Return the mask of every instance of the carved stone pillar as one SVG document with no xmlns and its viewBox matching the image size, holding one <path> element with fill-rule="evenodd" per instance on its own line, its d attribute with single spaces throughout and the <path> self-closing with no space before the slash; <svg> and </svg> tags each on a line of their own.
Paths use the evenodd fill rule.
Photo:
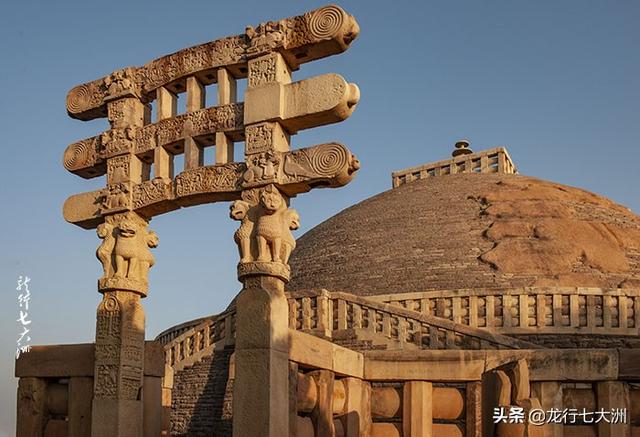
<svg viewBox="0 0 640 437">
<path fill-rule="evenodd" d="M 274 185 L 243 191 L 243 200 L 235 201 L 231 208 L 231 217 L 243 222 L 234 237 L 239 247 L 241 260 L 238 266 L 238 275 L 244 286 L 236 301 L 237 312 L 236 323 L 236 377 L 234 385 L 234 436 L 258 435 L 263 436 L 284 436 L 289 434 L 289 345 L 288 304 L 284 292 L 284 286 L 289 277 L 288 257 L 295 244 L 291 232 L 291 228 L 297 228 L 297 213 L 287 207 L 287 200 Z"/>
<path fill-rule="evenodd" d="M 234 437 L 255 436 L 273 437 L 289 435 L 289 368 L 288 307 L 284 292 L 284 281 L 278 277 L 257 276 L 245 279 L 243 289 L 237 299 L 235 366 L 236 377 L 234 384 L 233 407 L 233 433 Z"/>
<path fill-rule="evenodd" d="M 97 311 L 95 354 L 94 391 L 92 413 L 92 437 L 142 437 L 143 411 L 142 394 L 144 367 L 145 315 L 140 301 L 148 291 L 147 274 L 155 259 L 148 248 L 156 247 L 158 241 L 155 233 L 147 230 L 147 222 L 135 213 L 128 212 L 105 217 L 105 222 L 98 227 L 98 234 L 103 241 L 96 253 L 103 266 L 104 274 L 98 282 L 98 289 L 104 295 Z"/>
</svg>

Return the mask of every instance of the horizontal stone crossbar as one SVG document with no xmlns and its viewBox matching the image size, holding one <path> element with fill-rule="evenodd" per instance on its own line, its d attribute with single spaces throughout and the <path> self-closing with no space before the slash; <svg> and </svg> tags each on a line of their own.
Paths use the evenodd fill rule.
<svg viewBox="0 0 640 437">
<path fill-rule="evenodd" d="M 263 23 L 255 27 L 248 27 L 244 34 L 229 37 L 184 49 L 152 61 L 141 67 L 129 67 L 115 72 L 108 76 L 74 87 L 67 96 L 67 110 L 70 116 L 83 120 L 107 116 L 106 102 L 131 94 L 147 102 L 157 98 L 156 90 L 162 86 L 177 94 L 186 90 L 185 77 L 194 76 L 204 85 L 216 82 L 218 69 L 225 68 L 236 78 L 247 77 L 249 70 L 247 64 L 249 60 L 274 51 L 281 53 L 291 67 L 295 69 L 301 64 L 344 52 L 359 33 L 357 22 L 339 6 L 329 5 L 302 15 L 273 22 Z"/>
</svg>

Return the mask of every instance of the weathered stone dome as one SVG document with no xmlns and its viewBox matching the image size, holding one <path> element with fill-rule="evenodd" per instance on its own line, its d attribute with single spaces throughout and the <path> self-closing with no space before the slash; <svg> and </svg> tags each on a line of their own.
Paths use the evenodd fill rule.
<svg viewBox="0 0 640 437">
<path fill-rule="evenodd" d="M 510 174 L 453 174 L 418 180 L 379 194 L 341 212 L 300 237 L 291 260 L 292 279 L 287 290 L 324 288 L 368 295 L 438 290 L 555 286 L 616 288 L 640 288 L 640 218 L 628 209 L 598 195 L 582 190 L 530 177 Z"/>
</svg>

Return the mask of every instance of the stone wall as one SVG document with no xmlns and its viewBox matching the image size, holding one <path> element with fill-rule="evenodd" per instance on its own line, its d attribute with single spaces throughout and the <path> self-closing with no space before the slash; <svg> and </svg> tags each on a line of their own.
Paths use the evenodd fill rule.
<svg viewBox="0 0 640 437">
<path fill-rule="evenodd" d="M 229 372 L 229 365 L 232 349 L 216 350 L 213 355 L 204 358 L 195 364 L 176 373 L 174 377 L 174 387 L 172 391 L 171 436 L 179 437 L 232 436 L 231 404 L 232 382 L 228 380 Z"/>
</svg>

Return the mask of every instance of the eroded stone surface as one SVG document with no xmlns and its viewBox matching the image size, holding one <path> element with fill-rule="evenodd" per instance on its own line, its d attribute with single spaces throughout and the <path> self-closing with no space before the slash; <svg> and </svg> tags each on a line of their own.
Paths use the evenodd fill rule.
<svg viewBox="0 0 640 437">
<path fill-rule="evenodd" d="M 603 197 L 578 189 L 525 176 L 494 174 L 455 174 L 419 180 L 377 195 L 343 211 L 302 236 L 291 259 L 293 275 L 288 290 L 324 288 L 368 295 L 438 290 L 509 288 L 532 286 L 575 286 L 614 288 L 637 288 L 640 283 L 640 218 L 627 209 Z"/>
</svg>

